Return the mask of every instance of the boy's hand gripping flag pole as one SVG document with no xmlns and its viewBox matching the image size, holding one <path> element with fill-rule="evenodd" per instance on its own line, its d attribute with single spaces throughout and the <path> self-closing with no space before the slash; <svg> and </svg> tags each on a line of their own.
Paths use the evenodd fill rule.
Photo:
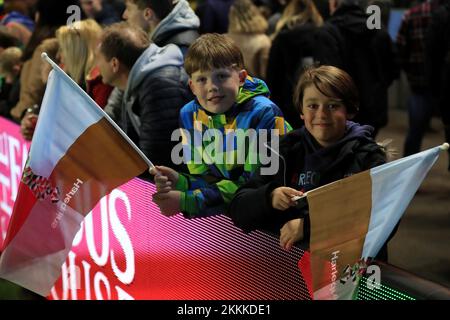
<svg viewBox="0 0 450 320">
<path fill-rule="evenodd" d="M 80 224 L 101 198 L 116 188 L 154 166 L 135 145 L 97 104 L 67 75 L 45 53 L 41 56 L 54 67 L 49 77 L 30 151 L 23 173 L 0 259 L 0 278 L 6 279 L 41 295 L 47 296 L 61 273 L 61 268 L 72 246 L 73 239 L 80 228 Z"/>
</svg>

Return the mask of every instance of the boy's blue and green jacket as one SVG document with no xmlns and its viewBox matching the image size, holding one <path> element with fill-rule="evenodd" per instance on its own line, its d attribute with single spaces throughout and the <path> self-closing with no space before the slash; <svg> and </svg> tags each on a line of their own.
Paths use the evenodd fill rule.
<svg viewBox="0 0 450 320">
<path fill-rule="evenodd" d="M 269 98 L 270 92 L 264 81 L 256 78 L 248 77 L 238 93 L 237 101 L 227 112 L 220 114 L 214 114 L 207 111 L 195 100 L 185 105 L 180 112 L 180 123 L 182 135 L 183 153 L 184 161 L 187 165 L 190 175 L 181 173 L 175 189 L 182 191 L 180 209 L 187 218 L 202 217 L 225 213 L 226 208 L 238 188 L 246 182 L 259 166 L 260 160 L 258 153 L 258 140 L 261 148 L 265 148 L 264 142 L 270 143 L 271 129 L 278 129 L 278 134 L 283 135 L 291 130 L 290 126 L 285 122 L 281 111 Z M 270 140 L 258 139 L 260 129 L 268 129 L 267 136 Z M 249 139 L 240 139 L 246 135 Z"/>
</svg>

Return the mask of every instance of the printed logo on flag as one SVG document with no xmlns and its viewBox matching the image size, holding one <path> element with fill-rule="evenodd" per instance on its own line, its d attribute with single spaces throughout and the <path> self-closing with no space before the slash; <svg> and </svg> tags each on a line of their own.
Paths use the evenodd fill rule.
<svg viewBox="0 0 450 320">
<path fill-rule="evenodd" d="M 28 186 L 34 195 L 38 200 L 45 200 L 50 197 L 51 203 L 57 203 L 60 198 L 60 191 L 58 187 L 51 185 L 51 181 L 47 178 L 34 174 L 29 164 L 29 158 L 24 169 L 22 180 L 23 183 Z"/>
</svg>

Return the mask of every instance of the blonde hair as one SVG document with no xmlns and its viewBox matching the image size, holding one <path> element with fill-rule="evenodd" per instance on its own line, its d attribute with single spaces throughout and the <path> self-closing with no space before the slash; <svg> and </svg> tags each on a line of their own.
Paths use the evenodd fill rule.
<svg viewBox="0 0 450 320">
<path fill-rule="evenodd" d="M 265 33 L 268 28 L 268 23 L 265 17 L 261 13 L 259 9 L 255 6 L 251 0 L 235 0 L 233 4 L 230 8 L 229 15 L 229 26 L 228 33 Z"/>
<path fill-rule="evenodd" d="M 309 22 L 318 27 L 323 26 L 323 19 L 312 0 L 292 0 L 285 8 L 281 17 L 277 23 L 276 26 L 274 35 L 278 34 L 284 27 L 291 29 L 296 26 L 304 24 Z"/>
<path fill-rule="evenodd" d="M 67 72 L 77 83 L 82 84 L 86 79 L 89 73 L 94 66 L 95 62 L 94 55 L 96 45 L 102 32 L 102 29 L 100 25 L 92 19 L 88 19 L 86 20 L 78 21 L 69 26 L 61 26 L 56 32 L 56 37 L 58 40 L 61 52 L 64 58 L 65 68 Z"/>
<path fill-rule="evenodd" d="M 0 53 L 0 75 L 4 75 L 13 73 L 14 66 L 21 63 L 22 51 L 20 48 L 16 47 L 9 47 Z"/>
</svg>

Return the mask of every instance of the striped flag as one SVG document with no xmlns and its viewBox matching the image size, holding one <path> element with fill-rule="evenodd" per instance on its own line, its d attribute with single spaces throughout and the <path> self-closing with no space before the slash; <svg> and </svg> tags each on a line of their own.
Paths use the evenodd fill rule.
<svg viewBox="0 0 450 320">
<path fill-rule="evenodd" d="M 146 170 L 151 164 L 137 148 L 82 89 L 57 66 L 45 56 L 54 69 L 50 74 L 30 152 L 23 173 L 0 259 L 0 277 L 15 283 L 41 295 L 47 296 L 61 272 L 61 267 L 66 258 L 83 219 L 104 195 Z"/>
<path fill-rule="evenodd" d="M 388 163 L 310 191 L 307 194 L 311 227 L 310 246 L 310 254 L 299 260 L 299 266 L 305 278 L 310 278 L 309 289 L 314 299 L 355 299 L 357 294 L 356 288 L 368 258 L 374 258 L 389 236 L 400 219 L 429 170 L 436 161 L 441 150 L 449 149 L 446 143 L 440 146 Z"/>
</svg>

